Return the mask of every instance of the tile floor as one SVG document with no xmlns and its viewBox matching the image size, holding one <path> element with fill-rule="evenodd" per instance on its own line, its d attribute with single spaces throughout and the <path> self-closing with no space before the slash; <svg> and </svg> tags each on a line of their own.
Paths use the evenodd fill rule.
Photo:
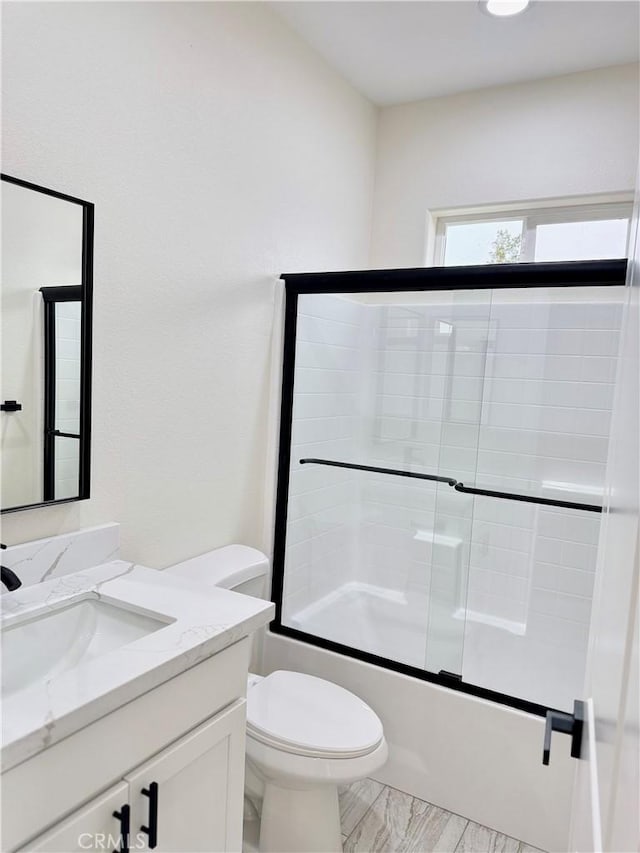
<svg viewBox="0 0 640 853">
<path fill-rule="evenodd" d="M 370 779 L 364 779 L 340 790 L 340 806 L 344 849 L 345 853 L 426 853 L 431 850 L 440 853 L 524 853 L 542 853 L 536 849 L 505 835 Z"/>
</svg>

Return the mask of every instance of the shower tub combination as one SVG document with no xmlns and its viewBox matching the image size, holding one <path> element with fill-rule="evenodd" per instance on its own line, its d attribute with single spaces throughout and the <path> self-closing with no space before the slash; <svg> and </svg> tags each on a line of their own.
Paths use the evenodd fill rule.
<svg viewBox="0 0 640 853">
<path fill-rule="evenodd" d="M 506 816 L 501 829 L 550 849 L 563 831 L 565 817 L 550 812 L 570 796 L 571 765 L 560 756 L 545 777 L 531 752 L 548 708 L 569 711 L 582 695 L 625 277 L 626 261 L 595 261 L 286 276 L 284 372 L 272 595 L 277 611 L 266 650 L 266 667 L 301 666 L 352 688 L 377 709 L 390 732 L 391 760 L 384 781 L 498 828 L 513 788 L 529 773 L 530 797 L 539 804 L 526 828 Z M 440 702 L 446 719 L 468 728 L 469 750 L 486 766 L 495 747 L 513 759 L 501 782 L 487 796 L 471 784 L 466 805 L 465 783 L 427 765 L 435 757 L 419 718 L 429 719 Z M 412 715 L 393 701 L 405 691 Z M 431 738 L 447 740 L 446 727 Z M 516 764 L 520 777 L 508 778 Z"/>
</svg>

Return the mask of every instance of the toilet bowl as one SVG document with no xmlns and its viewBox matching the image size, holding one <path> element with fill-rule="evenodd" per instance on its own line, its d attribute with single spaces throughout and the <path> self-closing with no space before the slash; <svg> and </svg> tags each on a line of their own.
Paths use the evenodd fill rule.
<svg viewBox="0 0 640 853">
<path fill-rule="evenodd" d="M 373 710 L 353 693 L 329 681 L 299 672 L 278 670 L 264 677 L 250 673 L 247 686 L 246 792 L 260 817 L 259 849 L 265 853 L 332 853 L 343 850 L 338 803 L 338 786 L 372 775 L 385 764 L 388 752 L 381 722 Z M 263 554 L 247 546 L 231 545 L 179 564 L 166 570 L 195 580 L 263 598 L 269 562 Z M 257 668 L 261 637 L 257 637 L 252 658 L 252 669 Z"/>
<path fill-rule="evenodd" d="M 348 691 L 328 681 L 298 672 L 276 671 L 252 686 L 247 696 L 247 760 L 264 783 L 260 833 L 260 850 L 290 852 L 301 851 L 342 851 L 342 841 L 338 803 L 338 786 L 363 778 L 379 770 L 387 759 L 387 746 L 379 718 L 363 701 Z"/>
</svg>

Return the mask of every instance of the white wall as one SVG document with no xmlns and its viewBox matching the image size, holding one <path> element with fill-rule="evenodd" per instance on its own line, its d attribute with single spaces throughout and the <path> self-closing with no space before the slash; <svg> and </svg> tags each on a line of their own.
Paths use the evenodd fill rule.
<svg viewBox="0 0 640 853">
<path fill-rule="evenodd" d="M 113 519 L 122 522 L 122 554 L 159 567 L 235 540 L 261 546 L 267 382 L 273 277 L 281 272 L 365 266 L 368 258 L 373 176 L 375 111 L 261 3 L 71 3 L 7 3 L 4 8 L 3 170 L 96 203 L 92 500 L 66 507 L 35 510 L 4 518 L 3 541 L 12 543 Z"/>
<path fill-rule="evenodd" d="M 632 191 L 635 185 L 638 142 L 638 65 L 627 65 L 383 108 L 380 113 L 371 266 L 376 267 L 420 266 L 426 262 L 427 210 L 518 202 L 548 198 Z"/>
<path fill-rule="evenodd" d="M 81 283 L 82 207 L 6 182 L 2 182 L 2 273 L 1 289 L 2 327 L 2 399 L 14 399 L 23 405 L 20 412 L 0 414 L 2 461 L 2 507 L 10 507 L 42 501 L 43 495 L 44 356 L 43 299 L 39 291 L 42 286 L 77 285 Z M 3 169 L 11 174 L 6 162 Z"/>
</svg>

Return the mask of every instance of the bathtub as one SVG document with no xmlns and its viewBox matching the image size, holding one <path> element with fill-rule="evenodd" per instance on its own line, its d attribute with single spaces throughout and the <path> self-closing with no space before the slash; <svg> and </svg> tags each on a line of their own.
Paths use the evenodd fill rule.
<svg viewBox="0 0 640 853">
<path fill-rule="evenodd" d="M 305 607 L 292 612 L 285 610 L 284 623 L 295 629 L 351 647 L 357 637 L 358 648 L 369 653 L 433 672 L 445 671 L 461 674 L 466 682 L 511 696 L 522 697 L 542 705 L 570 711 L 583 689 L 585 663 L 581 648 L 554 646 L 551 660 L 547 646 L 529 642 L 525 624 L 478 613 L 441 600 L 430 600 L 425 592 L 406 593 L 367 583 L 350 581 Z"/>
</svg>

